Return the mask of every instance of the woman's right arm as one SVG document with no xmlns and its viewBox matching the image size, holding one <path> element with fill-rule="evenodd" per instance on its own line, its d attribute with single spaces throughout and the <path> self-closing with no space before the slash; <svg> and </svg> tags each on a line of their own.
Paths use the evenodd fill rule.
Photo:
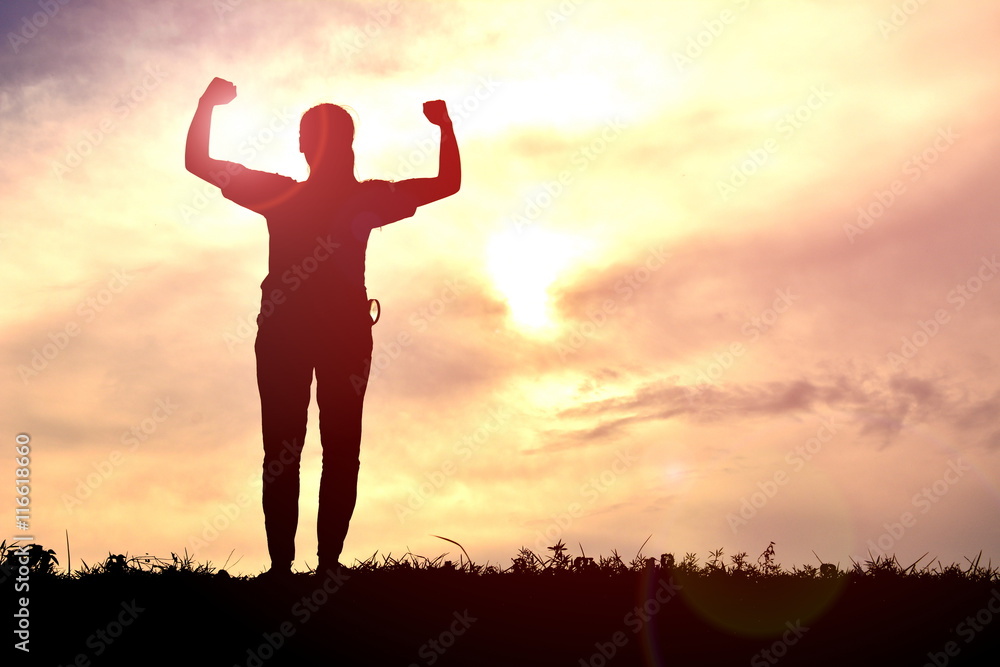
<svg viewBox="0 0 1000 667">
<path fill-rule="evenodd" d="M 461 163 L 459 150 L 452 123 L 444 101 L 437 100 L 424 103 L 424 113 L 430 122 L 441 128 L 441 144 L 439 150 L 439 163 L 438 176 L 431 178 L 414 178 L 393 183 L 393 188 L 398 190 L 416 206 L 421 206 L 451 196 L 459 191 L 461 184 Z"/>
<path fill-rule="evenodd" d="M 228 161 L 212 159 L 209 155 L 209 145 L 212 111 L 215 106 L 228 103 L 236 97 L 236 88 L 232 83 L 217 77 L 209 85 L 201 97 L 189 129 L 186 142 L 185 165 L 188 171 L 210 183 L 222 187 L 228 182 L 228 176 L 237 165 Z"/>
</svg>

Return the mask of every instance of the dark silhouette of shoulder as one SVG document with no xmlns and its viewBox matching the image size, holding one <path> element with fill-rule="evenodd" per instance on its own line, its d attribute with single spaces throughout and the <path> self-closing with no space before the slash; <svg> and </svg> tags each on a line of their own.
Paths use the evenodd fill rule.
<svg viewBox="0 0 1000 667">
<path fill-rule="evenodd" d="M 325 187 L 323 183 L 302 182 L 274 173 L 244 169 L 233 175 L 222 191 L 223 196 L 237 204 L 266 216 L 279 212 L 283 208 L 289 208 L 288 212 L 298 216 L 341 215 L 352 221 L 352 226 L 363 225 L 374 229 L 413 216 L 418 208 L 412 198 L 390 181 L 375 179 L 359 182 L 342 191 Z"/>
</svg>

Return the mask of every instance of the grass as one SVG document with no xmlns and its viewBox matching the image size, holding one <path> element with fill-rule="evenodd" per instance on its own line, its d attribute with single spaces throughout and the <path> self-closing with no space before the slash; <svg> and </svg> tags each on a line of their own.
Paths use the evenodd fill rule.
<svg viewBox="0 0 1000 667">
<path fill-rule="evenodd" d="M 681 576 L 720 576 L 757 580 L 782 577 L 795 579 L 896 577 L 931 578 L 980 582 L 1000 582 L 1000 567 L 981 563 L 982 553 L 964 563 L 943 564 L 939 559 L 926 559 L 928 553 L 905 567 L 895 556 L 872 556 L 861 562 L 851 559 L 851 566 L 843 569 L 837 564 L 825 563 L 817 556 L 818 566 L 810 564 L 784 569 L 777 562 L 773 541 L 753 563 L 745 551 L 729 557 L 728 565 L 722 548 L 709 552 L 709 558 L 700 564 L 696 553 L 686 553 L 679 564 L 672 553 L 663 553 L 657 558 L 645 557 L 641 550 L 626 563 L 615 549 L 610 556 L 588 557 L 580 544 L 580 556 L 572 557 L 561 540 L 546 549 L 552 553 L 539 555 L 523 545 L 508 566 L 475 563 L 461 544 L 449 538 L 434 536 L 458 546 L 462 552 L 457 563 L 442 554 L 433 559 L 408 552 L 400 557 L 376 553 L 364 560 L 357 560 L 350 568 L 355 574 L 400 571 L 444 571 L 478 575 L 522 574 L 533 575 L 577 574 L 584 575 L 614 575 L 652 571 L 672 572 Z M 30 543 L 28 565 L 33 575 L 47 575 L 72 578 L 86 578 L 103 576 L 173 574 L 231 577 L 227 569 L 234 551 L 221 566 L 196 562 L 190 553 L 171 553 L 169 558 L 149 555 L 109 554 L 104 562 L 90 565 L 83 561 L 81 567 L 72 572 L 58 572 L 55 551 Z M 4 540 L 0 545 L 0 583 L 6 578 L 15 563 L 17 546 L 8 546 Z M 252 579 L 255 575 L 242 575 L 239 579 Z"/>
<path fill-rule="evenodd" d="M 378 554 L 354 562 L 343 577 L 304 572 L 278 583 L 228 572 L 236 563 L 198 563 L 187 552 L 166 556 L 111 554 L 101 563 L 59 572 L 55 553 L 36 545 L 30 549 L 33 642 L 44 664 L 178 664 L 194 660 L 195 664 L 255 667 L 279 665 L 523 665 L 758 664 L 809 664 L 925 664 L 931 655 L 945 655 L 949 665 L 971 664 L 1000 652 L 1000 604 L 1000 570 L 979 556 L 949 565 L 926 557 L 904 564 L 893 557 L 874 556 L 842 566 L 821 561 L 785 569 L 780 565 L 772 542 L 755 559 L 744 552 L 728 556 L 719 548 L 700 560 L 697 554 L 645 556 L 641 547 L 634 556 L 588 556 L 581 544 L 573 554 L 561 540 L 540 554 L 522 546 L 507 564 L 475 563 L 457 540 L 437 536 L 459 548 L 458 557 Z M 131 609 L 141 610 L 126 628 L 115 624 Z M 14 548 L 0 543 L 6 570 Z M 196 648 L 189 638 L 202 635 L 211 640 Z"/>
</svg>

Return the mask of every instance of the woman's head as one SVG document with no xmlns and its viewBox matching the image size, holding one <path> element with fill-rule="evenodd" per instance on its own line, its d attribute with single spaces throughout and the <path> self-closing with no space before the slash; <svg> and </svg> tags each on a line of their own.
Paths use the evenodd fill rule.
<svg viewBox="0 0 1000 667">
<path fill-rule="evenodd" d="M 354 155 L 353 151 L 354 123 L 352 116 L 342 106 L 326 103 L 315 106 L 304 113 L 300 123 L 300 149 L 313 172 L 319 171 L 340 175 L 354 175 Z"/>
</svg>

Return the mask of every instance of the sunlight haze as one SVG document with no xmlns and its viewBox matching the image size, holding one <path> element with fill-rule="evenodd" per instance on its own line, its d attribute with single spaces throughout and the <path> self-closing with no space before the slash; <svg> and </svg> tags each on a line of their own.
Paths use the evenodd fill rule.
<svg viewBox="0 0 1000 667">
<path fill-rule="evenodd" d="M 562 539 L 572 554 L 646 553 L 761 553 L 773 540 L 780 564 L 848 563 L 894 552 L 906 565 L 925 554 L 948 563 L 1000 557 L 1000 352 L 1000 187 L 999 7 L 988 3 L 669 1 L 328 2 L 312 1 L 122 2 L 73 0 L 36 27 L 37 2 L 4 3 L 0 93 L 2 223 L 0 277 L 10 288 L 3 303 L 5 470 L 12 472 L 16 434 L 31 436 L 31 535 L 63 560 L 68 530 L 74 568 L 117 554 L 188 554 L 251 575 L 268 567 L 259 481 L 262 450 L 253 343 L 269 244 L 265 222 L 184 169 L 185 135 L 201 94 L 216 75 L 236 84 L 238 97 L 213 113 L 211 156 L 303 180 L 309 172 L 298 146 L 301 113 L 322 101 L 346 105 L 356 118 L 357 177 L 398 180 L 436 175 L 439 132 L 422 114 L 423 101 L 446 100 L 463 158 L 461 192 L 370 234 L 366 290 L 382 304 L 365 407 L 358 502 L 344 551 L 345 564 L 379 554 L 459 557 L 458 541 L 475 560 L 508 566 L 522 545 L 540 551 Z M 314 566 L 320 446 L 314 400 L 303 457 L 296 569 Z"/>
</svg>

